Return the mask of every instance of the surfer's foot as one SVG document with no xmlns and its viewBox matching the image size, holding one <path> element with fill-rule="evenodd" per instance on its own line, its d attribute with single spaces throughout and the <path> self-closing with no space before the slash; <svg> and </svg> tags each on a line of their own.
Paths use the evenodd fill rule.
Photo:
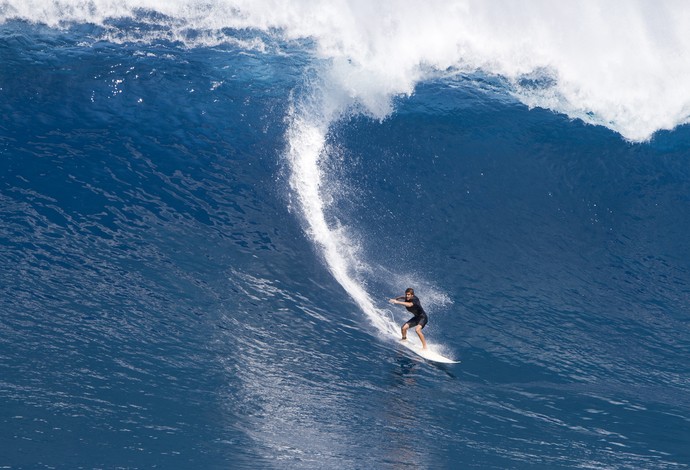
<svg viewBox="0 0 690 470">
<path fill-rule="evenodd" d="M 401 340 L 401 341 L 405 341 L 408 339 L 406 337 L 402 337 Z"/>
</svg>

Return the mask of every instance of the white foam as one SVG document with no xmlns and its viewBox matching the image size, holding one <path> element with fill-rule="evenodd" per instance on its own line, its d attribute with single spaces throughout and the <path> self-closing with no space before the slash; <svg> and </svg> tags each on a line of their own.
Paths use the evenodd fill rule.
<svg viewBox="0 0 690 470">
<path fill-rule="evenodd" d="M 324 103 L 330 95 L 311 95 L 309 100 L 300 103 L 290 114 L 287 155 L 291 169 L 290 184 L 307 227 L 307 233 L 319 249 L 331 273 L 369 318 L 374 326 L 382 333 L 394 334 L 397 328 L 387 315 L 376 307 L 369 294 L 357 278 L 358 267 L 363 263 L 358 259 L 356 245 L 346 232 L 326 221 L 326 202 L 329 198 L 329 191 L 324 184 L 324 176 L 321 163 L 323 158 L 328 158 L 325 153 L 328 128 L 333 118 L 325 118 L 322 111 L 334 108 Z"/>
<path fill-rule="evenodd" d="M 591 123 L 605 125 L 632 141 L 645 141 L 658 129 L 671 129 L 690 120 L 690 39 L 690 4 L 683 0 L 646 0 L 614 2 L 532 0 L 528 2 L 468 0 L 462 1 L 438 0 L 397 1 L 337 0 L 328 2 L 263 0 L 0 0 L 0 22 L 16 17 L 57 27 L 73 22 L 107 25 L 109 37 L 115 40 L 137 37 L 126 31 L 113 32 L 112 18 L 130 18 L 161 23 L 162 29 L 143 38 L 152 41 L 157 33 L 167 39 L 187 41 L 194 45 L 233 41 L 223 28 L 243 28 L 282 32 L 286 39 L 313 38 L 317 54 L 332 64 L 323 75 L 373 116 L 382 117 L 390 113 L 392 96 L 412 93 L 416 84 L 436 71 L 451 69 L 468 71 L 480 69 L 486 73 L 502 75 L 515 84 L 514 94 L 528 105 L 545 107 Z M 550 79 L 548 87 L 521 87 L 521 78 L 546 72 Z M 144 11 L 156 11 L 160 15 L 146 16 Z M 185 35 L 189 29 L 201 34 Z"/>
</svg>

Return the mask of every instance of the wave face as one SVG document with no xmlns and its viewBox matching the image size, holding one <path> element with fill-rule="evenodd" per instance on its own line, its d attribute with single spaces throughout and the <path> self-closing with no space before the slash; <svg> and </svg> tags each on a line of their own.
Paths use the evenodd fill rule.
<svg viewBox="0 0 690 470">
<path fill-rule="evenodd" d="M 272 2 L 226 1 L 0 1 L 0 235 L 1 239 L 0 392 L 3 404 L 3 467 L 387 468 L 677 468 L 690 465 L 688 448 L 690 316 L 688 135 L 690 51 L 690 10 L 681 2 L 574 3 L 454 2 Z M 436 367 L 407 356 L 393 341 L 407 313 L 385 301 L 413 285 L 432 320 L 425 331 L 431 346 L 463 362 L 458 366 Z"/>
</svg>

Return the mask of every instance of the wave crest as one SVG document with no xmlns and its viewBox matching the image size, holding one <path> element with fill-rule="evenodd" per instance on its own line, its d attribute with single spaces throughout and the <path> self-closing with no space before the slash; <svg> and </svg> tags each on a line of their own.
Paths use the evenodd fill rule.
<svg viewBox="0 0 690 470">
<path fill-rule="evenodd" d="M 192 1 L 172 0 L 162 3 L 155 0 L 0 0 L 0 22 L 17 19 L 59 27 L 83 22 L 107 27 L 103 39 L 119 41 L 160 39 L 178 41 L 195 46 L 237 41 L 237 32 L 254 30 L 281 36 L 283 40 L 308 39 L 315 55 L 332 63 L 327 78 L 360 105 L 363 111 L 382 118 L 392 111 L 391 98 L 411 94 L 419 81 L 452 69 L 465 73 L 479 70 L 506 78 L 514 85 L 512 93 L 530 107 L 544 107 L 593 124 L 604 125 L 633 141 L 646 141 L 659 129 L 671 129 L 690 120 L 690 83 L 685 79 L 690 73 L 690 8 L 683 1 L 597 2 L 571 2 L 566 5 L 542 0 L 525 3 L 475 1 L 381 1 L 375 3 L 355 0 L 336 2 L 214 0 Z M 548 86 L 524 86 L 524 76 L 549 70 L 551 80 Z M 261 40 L 248 40 L 240 45 L 263 51 Z M 116 24 L 124 19 L 134 20 L 139 25 Z M 142 22 L 151 26 L 145 35 L 140 32 Z"/>
</svg>

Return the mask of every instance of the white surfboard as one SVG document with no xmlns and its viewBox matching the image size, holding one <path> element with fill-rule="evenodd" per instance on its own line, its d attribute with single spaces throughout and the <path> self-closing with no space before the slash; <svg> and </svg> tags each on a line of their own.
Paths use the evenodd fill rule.
<svg viewBox="0 0 690 470">
<path fill-rule="evenodd" d="M 398 336 L 398 340 L 401 345 L 423 358 L 433 362 L 453 364 L 461 362 L 446 357 L 435 350 L 434 345 L 432 345 L 427 342 L 427 348 L 423 350 L 420 339 L 411 337 L 408 333 L 408 340 L 402 341 Z"/>
</svg>

